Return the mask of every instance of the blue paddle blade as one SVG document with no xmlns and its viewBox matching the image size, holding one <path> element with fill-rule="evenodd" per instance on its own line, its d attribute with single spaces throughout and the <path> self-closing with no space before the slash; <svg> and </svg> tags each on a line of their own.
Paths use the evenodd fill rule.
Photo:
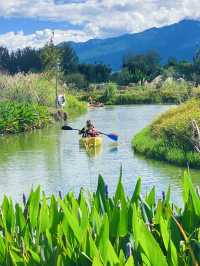
<svg viewBox="0 0 200 266">
<path fill-rule="evenodd" d="M 114 141 L 118 141 L 118 135 L 114 134 L 108 134 L 107 136 Z"/>
</svg>

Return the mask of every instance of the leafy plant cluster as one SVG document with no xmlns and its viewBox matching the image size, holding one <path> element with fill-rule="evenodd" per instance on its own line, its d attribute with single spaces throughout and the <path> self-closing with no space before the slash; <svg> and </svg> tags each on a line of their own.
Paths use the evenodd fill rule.
<svg viewBox="0 0 200 266">
<path fill-rule="evenodd" d="M 14 204 L 11 198 L 4 197 L 1 207 L 0 220 L 0 265 L 99 265 L 156 265 L 193 265 L 197 266 L 200 261 L 200 198 L 193 187 L 190 178 L 185 174 L 184 181 L 184 206 L 182 210 L 170 202 L 170 188 L 167 193 L 162 192 L 162 199 L 156 200 L 155 186 L 143 199 L 141 192 L 141 180 L 139 178 L 131 199 L 125 195 L 121 176 L 114 196 L 109 198 L 108 188 L 100 175 L 96 193 L 90 193 L 81 189 L 77 199 L 72 191 L 62 197 L 61 192 L 57 198 L 53 195 L 48 198 L 40 188 L 31 191 L 27 201 L 23 194 L 23 205 L 19 203 Z"/>
<path fill-rule="evenodd" d="M 51 121 L 50 115 L 48 110 L 46 107 L 28 103 L 27 104 L 10 102 L 0 102 L 0 134 L 6 134 L 17 133 L 26 131 L 34 129 L 41 128 L 48 125 Z"/>
</svg>

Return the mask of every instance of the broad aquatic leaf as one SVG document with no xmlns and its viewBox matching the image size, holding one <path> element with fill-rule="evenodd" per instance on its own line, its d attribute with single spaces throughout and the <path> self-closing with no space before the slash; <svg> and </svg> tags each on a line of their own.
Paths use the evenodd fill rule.
<svg viewBox="0 0 200 266">
<path fill-rule="evenodd" d="M 92 266 L 103 266 L 103 265 L 99 257 L 95 257 L 93 260 Z"/>
<path fill-rule="evenodd" d="M 30 254 L 32 259 L 35 264 L 39 264 L 40 266 L 41 261 L 40 257 L 37 253 L 30 249 L 28 249 L 28 251 Z"/>
<path fill-rule="evenodd" d="M 155 186 L 154 186 L 148 195 L 145 200 L 150 207 L 151 208 L 153 208 L 155 204 Z"/>
<path fill-rule="evenodd" d="M 5 195 L 4 197 L 2 207 L 2 212 L 4 219 L 5 224 L 6 222 L 6 228 L 10 234 L 11 233 L 14 231 L 15 220 L 15 216 L 12 200 L 10 199 L 9 201 L 8 199 Z"/>
<path fill-rule="evenodd" d="M 141 189 L 141 178 L 138 178 L 135 188 L 131 201 L 132 203 L 136 203 L 137 206 L 138 202 L 138 201 L 140 197 Z"/>
<path fill-rule="evenodd" d="M 198 216 L 200 216 L 200 199 L 197 195 L 192 183 L 191 179 L 188 175 L 188 174 L 185 173 L 184 178 L 184 195 L 185 203 L 189 203 L 188 202 L 190 198 L 194 207 L 195 213 Z"/>
<path fill-rule="evenodd" d="M 162 217 L 161 215 L 160 222 L 160 229 L 163 241 L 166 251 L 168 250 L 169 243 L 170 239 L 170 236 L 168 230 L 168 225 L 167 221 L 162 218 Z"/>
<path fill-rule="evenodd" d="M 50 229 L 52 232 L 56 232 L 57 228 L 57 226 L 59 223 L 59 219 L 58 204 L 53 194 L 51 197 L 51 198 L 49 210 L 49 219 L 50 219 L 49 223 Z"/>
<path fill-rule="evenodd" d="M 44 193 L 43 196 L 43 197 L 40 210 L 39 221 L 39 231 L 40 233 L 44 233 L 47 231 L 45 230 L 49 228 L 49 209 L 47 203 L 46 197 Z"/>
<path fill-rule="evenodd" d="M 33 228 L 35 228 L 37 226 L 38 218 L 39 209 L 40 195 L 40 187 L 39 187 L 35 190 L 37 191 L 33 191 L 30 197 L 29 207 L 29 211 L 30 221 Z"/>
<path fill-rule="evenodd" d="M 141 219 L 138 224 L 139 233 L 138 236 L 138 241 L 143 251 L 150 262 L 152 266 L 162 265 L 163 266 L 168 266 L 166 258 L 163 253 L 160 247 L 156 241 L 153 236 L 147 228 L 147 227 Z"/>
<path fill-rule="evenodd" d="M 20 233 L 22 234 L 23 231 L 26 225 L 26 223 L 22 209 L 19 205 L 20 204 L 16 204 L 15 208 L 16 212 L 15 214 L 16 216 L 16 225 L 19 226 Z"/>
<path fill-rule="evenodd" d="M 122 183 L 122 179 L 120 176 L 118 183 L 118 184 L 114 198 L 115 205 L 117 206 L 120 201 L 121 206 L 127 208 L 127 204 L 126 197 Z"/>
<path fill-rule="evenodd" d="M 119 264 L 119 260 L 113 247 L 110 241 L 108 241 L 108 248 L 107 259 L 107 263 L 108 261 L 110 265 L 117 265 Z"/>
<path fill-rule="evenodd" d="M 178 263 L 178 259 L 177 252 L 176 248 L 173 242 L 172 241 L 171 239 L 169 242 L 168 253 L 167 257 L 169 264 L 169 265 L 174 266 L 180 265 Z"/>
<path fill-rule="evenodd" d="M 125 265 L 126 266 L 134 266 L 135 265 L 134 262 L 133 256 L 130 256 L 127 261 Z"/>
<path fill-rule="evenodd" d="M 108 252 L 109 236 L 109 226 L 108 217 L 105 213 L 102 223 L 102 226 L 100 232 L 100 234 L 98 238 L 99 238 L 98 241 L 98 247 L 99 251 L 104 263 L 108 262 L 107 261 Z"/>
<path fill-rule="evenodd" d="M 6 248 L 5 244 L 6 244 L 4 240 L 0 234 L 0 264 L 3 265 L 4 265 L 5 260 L 6 256 Z"/>
<path fill-rule="evenodd" d="M 66 219 L 75 236 L 79 243 L 81 243 L 82 237 L 82 231 L 79 225 L 77 217 L 72 213 L 69 210 L 65 205 L 63 201 L 60 199 L 58 199 L 58 201 L 63 210 L 66 217 Z"/>
</svg>

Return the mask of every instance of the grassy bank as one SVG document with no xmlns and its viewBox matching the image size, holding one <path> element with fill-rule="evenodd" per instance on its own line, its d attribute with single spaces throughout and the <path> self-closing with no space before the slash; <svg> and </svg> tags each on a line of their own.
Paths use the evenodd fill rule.
<svg viewBox="0 0 200 266">
<path fill-rule="evenodd" d="M 0 133 L 16 133 L 31 130 L 37 128 L 41 128 L 52 122 L 52 113 L 56 112 L 55 107 L 55 81 L 50 79 L 47 75 L 43 74 L 30 74 L 28 75 L 18 74 L 14 76 L 2 75 L 0 77 Z M 75 96 L 68 94 L 66 95 L 67 101 L 66 110 L 64 110 L 68 112 L 69 117 L 77 116 L 87 111 L 87 107 L 85 103 L 78 101 Z M 62 93 L 64 91 L 63 87 L 59 86 L 58 89 L 58 93 Z"/>
<path fill-rule="evenodd" d="M 41 193 L 40 187 L 30 193 L 28 199 L 23 195 L 23 204 L 18 203 L 14 204 L 5 195 L 1 206 L 0 221 L 0 265 L 7 265 L 99 265 L 155 265 L 175 265 L 198 265 L 200 261 L 200 232 L 199 228 L 200 218 L 200 199 L 192 185 L 190 178 L 185 174 L 184 181 L 184 206 L 181 210 L 170 201 L 170 189 L 166 194 L 162 192 L 162 198 L 156 201 L 155 187 L 143 198 L 141 194 L 141 179 L 139 179 L 131 198 L 127 198 L 120 178 L 114 197 L 108 197 L 108 187 L 100 176 L 96 193 L 91 193 L 81 190 L 77 199 L 72 192 L 65 195 L 47 197 L 44 192 Z"/>
<path fill-rule="evenodd" d="M 133 142 L 133 147 L 135 151 L 144 155 L 147 157 L 165 161 L 179 165 L 189 166 L 195 168 L 200 168 L 200 155 L 195 151 L 194 146 L 191 140 L 193 136 L 192 127 L 192 122 L 193 118 L 200 126 L 200 101 L 196 99 L 190 101 L 175 108 L 171 109 L 157 119 L 148 127 L 143 130 L 134 137 Z"/>
</svg>

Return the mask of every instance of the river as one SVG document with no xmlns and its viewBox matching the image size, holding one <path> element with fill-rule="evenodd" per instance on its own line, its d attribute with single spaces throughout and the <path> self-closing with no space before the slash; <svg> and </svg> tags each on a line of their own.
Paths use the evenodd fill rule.
<svg viewBox="0 0 200 266">
<path fill-rule="evenodd" d="M 71 122 L 70 125 L 77 128 L 81 128 L 87 119 L 91 119 L 97 128 L 108 133 L 113 132 L 119 134 L 119 142 L 117 146 L 105 136 L 103 147 L 94 154 L 88 154 L 85 149 L 81 149 L 79 145 L 79 137 L 76 131 L 61 131 L 59 126 L 20 135 L 0 137 L 0 200 L 6 194 L 16 200 L 22 200 L 22 193 L 28 194 L 32 186 L 35 187 L 38 185 L 48 194 L 62 192 L 64 193 L 72 190 L 77 194 L 82 186 L 91 190 L 95 190 L 99 174 L 103 175 L 104 178 L 109 187 L 109 193 L 113 193 L 116 187 L 121 165 L 123 170 L 123 182 L 126 192 L 130 195 L 133 191 L 138 176 L 142 176 L 143 193 L 147 193 L 155 184 L 157 193 L 157 197 L 161 197 L 162 191 L 166 191 L 169 185 L 171 186 L 172 195 L 172 199 L 177 202 L 181 202 L 182 186 L 182 177 L 185 169 L 160 162 L 149 160 L 137 155 L 132 151 L 131 144 L 132 137 L 160 114 L 169 108 L 169 106 L 163 105 L 135 105 L 131 106 L 122 106 L 108 107 L 90 110 L 87 114 Z M 191 174 L 194 185 L 200 185 L 200 171 L 192 170 Z"/>
</svg>

